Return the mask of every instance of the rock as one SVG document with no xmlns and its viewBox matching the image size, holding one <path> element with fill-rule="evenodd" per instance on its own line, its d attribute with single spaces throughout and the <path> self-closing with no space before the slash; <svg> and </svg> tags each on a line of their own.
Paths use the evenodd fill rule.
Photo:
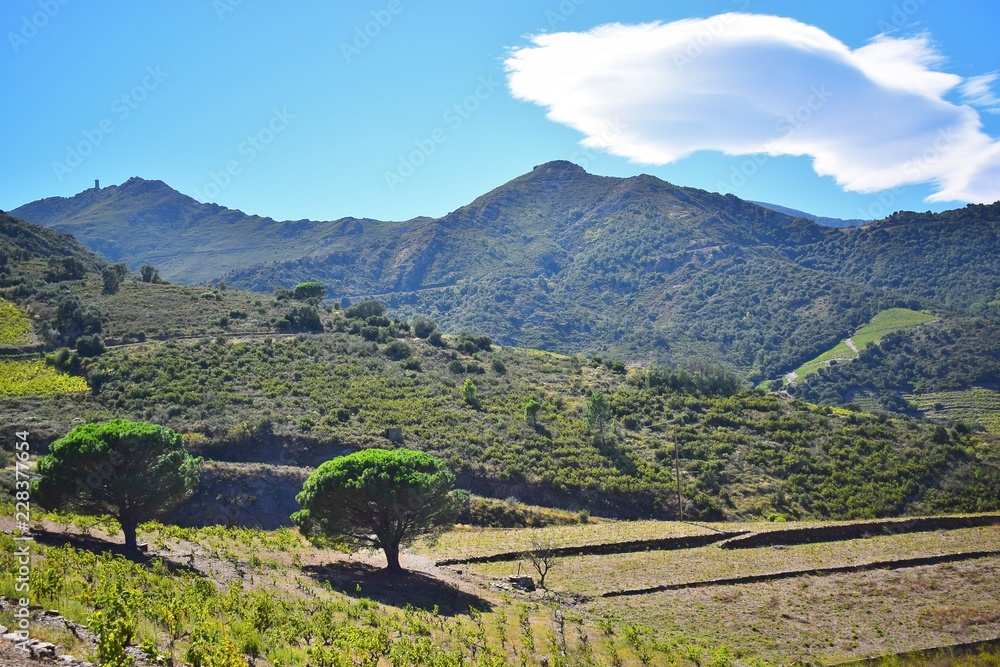
<svg viewBox="0 0 1000 667">
<path fill-rule="evenodd" d="M 42 615 L 48 617 L 58 617 L 61 615 L 59 611 L 55 610 L 45 610 Z"/>
<path fill-rule="evenodd" d="M 37 642 L 30 646 L 29 646 L 32 656 L 36 655 L 43 657 L 50 657 L 54 658 L 56 655 L 56 645 L 46 642 Z"/>
<path fill-rule="evenodd" d="M 8 633 L 8 628 L 5 626 L 0 625 L 0 635 L 3 635 Z"/>
<path fill-rule="evenodd" d="M 513 586 L 522 590 L 529 591 L 534 591 L 536 588 L 532 577 L 527 575 L 511 575 L 507 577 L 507 581 Z"/>
<path fill-rule="evenodd" d="M 9 632 L 0 636 L 0 639 L 13 642 L 18 642 L 22 640 L 19 634 L 15 632 Z"/>
</svg>

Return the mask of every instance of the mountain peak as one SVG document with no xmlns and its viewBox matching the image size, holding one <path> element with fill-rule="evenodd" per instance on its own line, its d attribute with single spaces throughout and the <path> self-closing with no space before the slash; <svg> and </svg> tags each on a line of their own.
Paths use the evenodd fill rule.
<svg viewBox="0 0 1000 667">
<path fill-rule="evenodd" d="M 556 160 L 535 166 L 530 174 L 536 177 L 552 177 L 561 178 L 590 175 L 584 168 L 572 162 L 564 160 Z"/>
</svg>

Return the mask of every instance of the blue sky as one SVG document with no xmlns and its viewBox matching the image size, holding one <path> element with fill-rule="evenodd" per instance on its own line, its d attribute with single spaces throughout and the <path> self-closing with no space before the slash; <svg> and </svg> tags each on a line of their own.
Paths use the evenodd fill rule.
<svg viewBox="0 0 1000 667">
<path fill-rule="evenodd" d="M 998 173 L 995 147 L 1000 130 L 996 101 L 1000 53 L 995 34 L 1000 8 L 989 0 L 686 1 L 578 0 L 433 1 L 387 0 L 349 2 L 234 0 L 174 0 L 169 3 L 63 0 L 7 0 L 0 8 L 0 80 L 4 93 L 0 149 L 0 210 L 52 195 L 71 196 L 100 180 L 107 186 L 134 176 L 161 180 L 198 199 L 280 219 L 332 219 L 348 215 L 390 219 L 443 214 L 542 162 L 571 159 L 595 174 L 622 176 L 650 173 L 669 181 L 837 217 L 877 217 L 897 209 L 940 210 L 963 205 L 960 200 L 925 202 L 928 197 L 989 196 Z M 802 129 L 767 144 L 772 116 L 748 119 L 749 107 L 796 111 L 789 101 L 813 105 L 809 90 L 830 83 L 833 102 L 808 106 Z M 960 116 L 965 128 L 944 157 L 904 178 L 905 159 Z M 696 81 L 747 88 L 726 107 L 701 108 L 704 89 L 692 90 Z M 640 94 L 651 63 L 671 61 L 676 76 L 656 95 Z M 752 24 L 675 23 L 730 12 L 782 17 Z M 625 116 L 627 129 L 604 138 L 585 129 L 602 117 Z M 830 42 L 800 59 L 798 33 Z M 634 25 L 662 23 L 646 51 Z M 882 67 L 884 58 L 904 60 L 921 71 Z M 856 65 L 881 83 L 862 90 Z M 738 65 L 766 74 L 758 80 L 733 73 Z M 513 49 L 524 49 L 517 69 L 507 65 Z M 668 32 L 680 51 L 662 52 Z M 579 33 L 546 43 L 544 33 Z M 881 33 L 891 39 L 865 49 Z M 690 56 L 690 66 L 678 62 L 677 52 Z M 893 87 L 897 71 L 907 86 Z M 653 71 L 654 88 L 666 79 Z M 957 182 L 944 171 L 963 171 Z M 629 66 L 619 57 L 631 48 Z"/>
</svg>

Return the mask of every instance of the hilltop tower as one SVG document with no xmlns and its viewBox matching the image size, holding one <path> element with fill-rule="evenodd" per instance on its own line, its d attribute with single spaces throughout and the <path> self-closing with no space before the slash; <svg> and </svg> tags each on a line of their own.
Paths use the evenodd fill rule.
<svg viewBox="0 0 1000 667">
<path fill-rule="evenodd" d="M 99 180 L 100 179 L 95 179 L 95 183 L 94 188 L 98 190 L 100 189 Z"/>
</svg>

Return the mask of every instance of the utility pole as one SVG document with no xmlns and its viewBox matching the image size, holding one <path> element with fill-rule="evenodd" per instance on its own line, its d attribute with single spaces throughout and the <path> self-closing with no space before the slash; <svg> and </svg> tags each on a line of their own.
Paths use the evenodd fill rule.
<svg viewBox="0 0 1000 667">
<path fill-rule="evenodd" d="M 675 467 L 677 491 L 677 502 L 678 520 L 683 522 L 683 516 L 681 490 L 678 443 L 677 432 L 677 426 L 674 425 L 673 433 L 674 439 Z"/>
</svg>

